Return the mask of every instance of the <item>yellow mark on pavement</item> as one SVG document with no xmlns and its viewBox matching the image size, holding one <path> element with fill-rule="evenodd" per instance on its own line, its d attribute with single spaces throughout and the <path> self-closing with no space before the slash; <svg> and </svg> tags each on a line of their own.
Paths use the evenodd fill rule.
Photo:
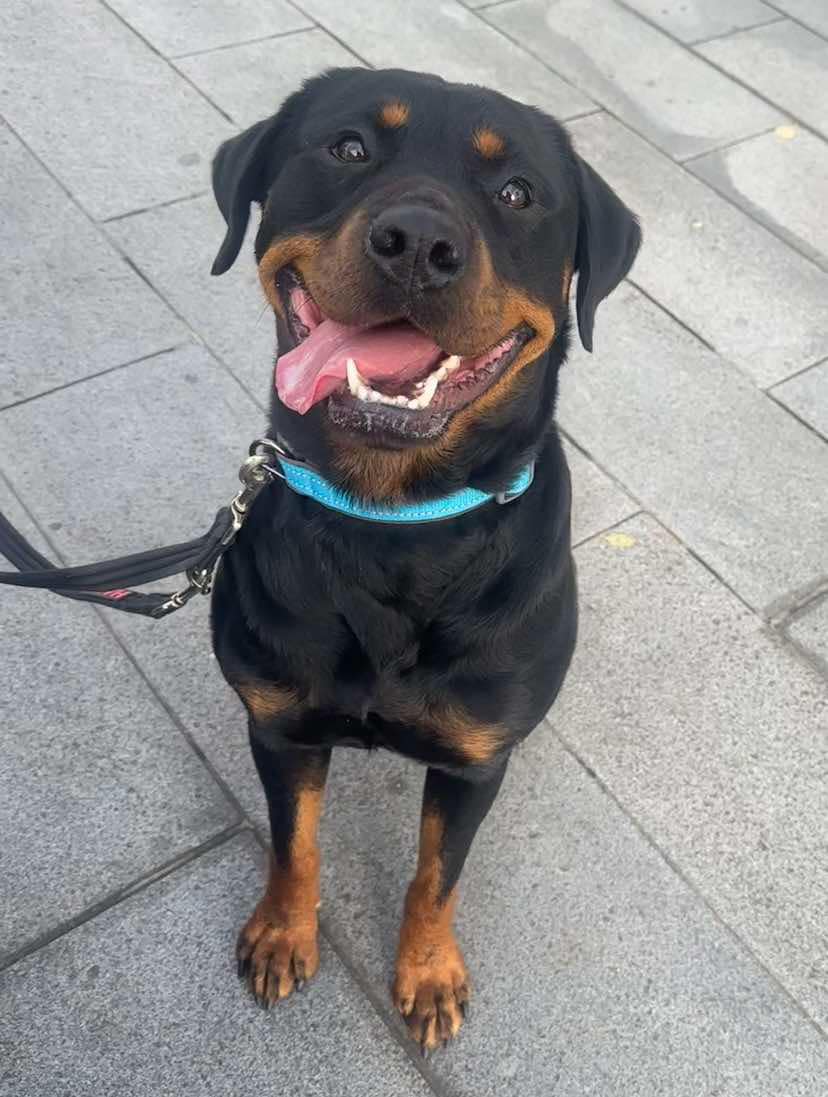
<svg viewBox="0 0 828 1097">
<path fill-rule="evenodd" d="M 777 138 L 781 140 L 788 141 L 794 139 L 798 133 L 798 127 L 791 125 L 779 125 L 774 131 Z"/>
<path fill-rule="evenodd" d="M 605 540 L 611 547 L 621 549 L 627 549 L 632 547 L 637 544 L 637 539 L 628 534 L 621 532 L 613 532 L 606 535 Z"/>
</svg>

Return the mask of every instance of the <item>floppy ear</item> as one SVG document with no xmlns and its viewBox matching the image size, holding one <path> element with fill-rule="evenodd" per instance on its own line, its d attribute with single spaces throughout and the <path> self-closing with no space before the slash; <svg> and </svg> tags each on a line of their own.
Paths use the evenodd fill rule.
<svg viewBox="0 0 828 1097">
<path fill-rule="evenodd" d="M 278 114 L 257 123 L 239 135 L 222 143 L 214 158 L 212 168 L 212 182 L 215 199 L 228 227 L 226 234 L 211 269 L 212 275 L 220 275 L 232 266 L 240 250 L 248 223 L 251 201 L 263 201 L 268 181 L 265 177 L 265 169 L 269 160 L 268 154 L 277 130 Z"/>
<path fill-rule="evenodd" d="M 575 260 L 575 268 L 579 273 L 577 292 L 577 319 L 581 341 L 586 350 L 591 352 L 595 312 L 601 301 L 613 291 L 632 266 L 641 242 L 641 231 L 635 215 L 626 207 L 603 179 L 580 157 L 576 157 L 579 182 L 579 218 Z"/>
</svg>

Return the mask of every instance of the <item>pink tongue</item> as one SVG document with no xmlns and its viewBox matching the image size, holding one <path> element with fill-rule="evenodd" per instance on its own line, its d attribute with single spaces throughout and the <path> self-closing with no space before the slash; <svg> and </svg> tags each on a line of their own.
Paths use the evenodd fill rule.
<svg viewBox="0 0 828 1097">
<path fill-rule="evenodd" d="M 278 359 L 276 367 L 276 386 L 281 402 L 303 415 L 315 404 L 330 395 L 346 379 L 347 359 L 353 358 L 361 375 L 369 382 L 380 381 L 402 384 L 425 373 L 440 360 L 442 352 L 436 343 L 409 324 L 402 322 L 374 328 L 358 328 L 326 319 L 318 323 L 300 345 Z"/>
</svg>

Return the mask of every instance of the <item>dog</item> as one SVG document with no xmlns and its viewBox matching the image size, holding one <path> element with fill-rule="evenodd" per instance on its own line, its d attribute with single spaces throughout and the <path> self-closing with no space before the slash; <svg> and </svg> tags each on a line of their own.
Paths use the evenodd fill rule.
<svg viewBox="0 0 828 1097">
<path fill-rule="evenodd" d="M 334 495 L 389 517 L 387 521 L 341 511 L 277 481 L 260 496 L 216 577 L 211 616 L 214 649 L 223 674 L 248 710 L 250 745 L 268 803 L 272 842 L 267 889 L 238 937 L 238 971 L 266 1009 L 316 973 L 320 856 L 315 838 L 332 747 L 343 745 L 393 750 L 426 766 L 416 871 L 406 894 L 392 991 L 395 1004 L 425 1054 L 457 1035 L 464 1018 L 471 984 L 452 926 L 459 877 L 475 834 L 498 793 L 511 751 L 543 719 L 564 681 L 577 636 L 577 596 L 570 532 L 570 479 L 554 419 L 558 373 L 568 351 L 570 279 L 577 272 L 577 322 L 582 344 L 591 351 L 596 308 L 629 271 L 641 241 L 637 218 L 574 149 L 563 127 L 540 111 L 483 88 L 400 70 L 335 69 L 309 80 L 274 114 L 221 145 L 213 162 L 213 192 L 227 227 L 212 272 L 223 274 L 238 257 L 254 202 L 262 209 L 254 250 L 262 287 L 275 315 L 277 350 L 269 435 Z M 404 507 L 452 507 L 471 488 L 487 501 L 437 520 L 393 521 Z M 532 483 L 509 502 L 509 487 L 521 474 Z"/>
</svg>

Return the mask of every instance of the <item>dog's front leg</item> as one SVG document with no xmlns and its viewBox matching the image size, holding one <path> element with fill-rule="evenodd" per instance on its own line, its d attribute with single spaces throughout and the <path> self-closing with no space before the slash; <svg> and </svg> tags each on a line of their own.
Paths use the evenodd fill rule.
<svg viewBox="0 0 828 1097">
<path fill-rule="evenodd" d="M 272 750 L 262 745 L 251 728 L 251 745 L 255 763 L 267 797 L 272 843 L 267 890 L 239 935 L 237 954 L 239 976 L 248 978 L 252 992 L 263 1007 L 268 1008 L 276 1001 L 287 996 L 315 974 L 319 961 L 317 937 L 318 923 L 320 856 L 316 838 L 331 750 Z"/>
<path fill-rule="evenodd" d="M 507 765 L 505 760 L 481 779 L 469 780 L 428 768 L 424 790 L 417 872 L 407 891 L 392 995 L 412 1034 L 425 1053 L 452 1038 L 462 1025 L 469 996 L 469 983 L 464 961 L 451 926 L 457 899 L 456 886 L 474 836 L 497 795 Z"/>
</svg>

